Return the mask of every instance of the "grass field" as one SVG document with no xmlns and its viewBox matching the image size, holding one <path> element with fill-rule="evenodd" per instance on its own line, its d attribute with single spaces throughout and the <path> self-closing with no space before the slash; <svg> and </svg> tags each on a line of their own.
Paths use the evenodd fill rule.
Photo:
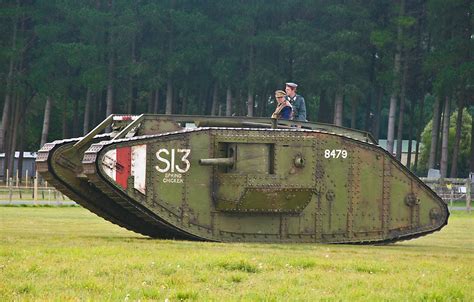
<svg viewBox="0 0 474 302">
<path fill-rule="evenodd" d="M 75 301 L 79 300 L 102 301 L 177 301 L 181 300 L 216 301 L 238 300 L 261 301 L 315 300 L 374 301 L 384 300 L 449 301 L 474 301 L 474 214 L 456 212 L 451 215 L 449 225 L 440 232 L 415 240 L 384 246 L 329 245 L 311 244 L 221 244 L 217 243 L 152 240 L 119 228 L 78 207 L 0 207 L 0 301 L 33 300 Z"/>
</svg>

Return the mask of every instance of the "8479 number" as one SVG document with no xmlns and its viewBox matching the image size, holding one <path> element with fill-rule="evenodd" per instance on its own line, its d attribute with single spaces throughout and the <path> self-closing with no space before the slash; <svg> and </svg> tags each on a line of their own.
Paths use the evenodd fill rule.
<svg viewBox="0 0 474 302">
<path fill-rule="evenodd" d="M 341 149 L 335 149 L 329 150 L 331 149 L 326 149 L 324 152 L 324 157 L 328 159 L 331 158 L 343 158 L 343 159 L 347 158 L 348 154 L 347 150 Z"/>
</svg>

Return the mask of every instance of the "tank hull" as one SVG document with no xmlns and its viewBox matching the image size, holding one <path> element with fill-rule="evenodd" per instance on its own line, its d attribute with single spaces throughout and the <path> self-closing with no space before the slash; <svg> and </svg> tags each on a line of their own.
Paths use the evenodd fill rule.
<svg viewBox="0 0 474 302">
<path fill-rule="evenodd" d="M 178 231 L 180 238 L 217 241 L 356 243 L 384 243 L 415 238 L 438 230 L 447 224 L 449 213 L 444 202 L 415 176 L 382 148 L 366 140 L 332 132 L 295 128 L 283 129 L 207 127 L 195 128 L 95 143 L 86 151 L 82 164 L 84 173 L 90 183 L 107 195 L 110 200 L 127 200 L 132 212 L 140 210 L 146 212 L 148 216 Z M 151 229 L 141 233 L 162 239 L 162 232 L 149 225 Z"/>
</svg>

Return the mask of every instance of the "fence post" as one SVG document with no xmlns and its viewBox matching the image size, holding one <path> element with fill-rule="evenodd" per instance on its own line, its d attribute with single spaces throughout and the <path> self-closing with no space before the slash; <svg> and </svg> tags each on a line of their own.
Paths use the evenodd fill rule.
<svg viewBox="0 0 474 302">
<path fill-rule="evenodd" d="M 13 192 L 12 183 L 12 179 L 9 179 L 8 183 L 10 184 L 8 185 L 9 191 L 9 203 L 12 204 L 12 196 Z"/>
<path fill-rule="evenodd" d="M 6 179 L 5 177 L 6 183 L 7 188 L 9 185 L 9 169 L 6 169 Z"/>
<path fill-rule="evenodd" d="M 34 204 L 36 205 L 38 197 L 38 171 L 36 171 L 34 181 L 34 188 L 33 192 L 34 200 Z"/>
<path fill-rule="evenodd" d="M 450 206 L 453 207 L 454 193 L 454 191 L 452 185 L 449 185 L 451 186 L 447 188 L 450 190 Z"/>
<path fill-rule="evenodd" d="M 20 174 L 19 176 L 18 171 L 20 170 L 16 169 L 16 181 L 15 186 L 18 191 L 18 195 L 20 196 L 20 199 L 23 199 L 23 197 L 21 193 L 20 182 Z"/>
<path fill-rule="evenodd" d="M 25 188 L 28 188 L 28 170 L 26 170 L 25 173 Z"/>
<path fill-rule="evenodd" d="M 471 179 L 469 178 L 467 179 L 466 180 L 466 209 L 469 214 L 471 211 Z"/>
</svg>

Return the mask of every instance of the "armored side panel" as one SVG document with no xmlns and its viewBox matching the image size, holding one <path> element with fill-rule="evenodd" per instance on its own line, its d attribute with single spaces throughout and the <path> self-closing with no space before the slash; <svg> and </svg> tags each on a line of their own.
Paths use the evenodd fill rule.
<svg viewBox="0 0 474 302">
<path fill-rule="evenodd" d="M 92 185 L 135 215 L 145 212 L 148 223 L 159 222 L 162 227 L 157 233 L 173 228 L 183 238 L 219 241 L 363 243 L 388 242 L 413 238 L 438 230 L 446 224 L 449 214 L 442 200 L 389 154 L 363 137 L 353 137 L 319 130 L 289 129 L 200 127 L 192 129 L 106 141 L 91 145 L 83 159 L 83 171 Z"/>
<path fill-rule="evenodd" d="M 157 120 L 153 119 L 146 120 L 137 116 L 116 116 L 110 117 L 84 138 L 67 139 L 46 144 L 38 153 L 37 166 L 39 173 L 51 184 L 64 194 L 82 206 L 101 217 L 111 222 L 128 229 L 148 236 L 164 238 L 183 238 L 178 230 L 172 227 L 164 226 L 154 220 L 150 222 L 141 211 L 134 212 L 115 200 L 111 199 L 100 189 L 90 184 L 83 172 L 82 162 L 84 154 L 91 144 L 104 140 L 110 140 L 123 132 L 123 136 L 130 133 L 137 134 L 158 133 L 181 129 L 179 125 L 168 119 Z M 97 135 L 97 133 L 112 125 L 115 131 L 109 134 Z"/>
</svg>

